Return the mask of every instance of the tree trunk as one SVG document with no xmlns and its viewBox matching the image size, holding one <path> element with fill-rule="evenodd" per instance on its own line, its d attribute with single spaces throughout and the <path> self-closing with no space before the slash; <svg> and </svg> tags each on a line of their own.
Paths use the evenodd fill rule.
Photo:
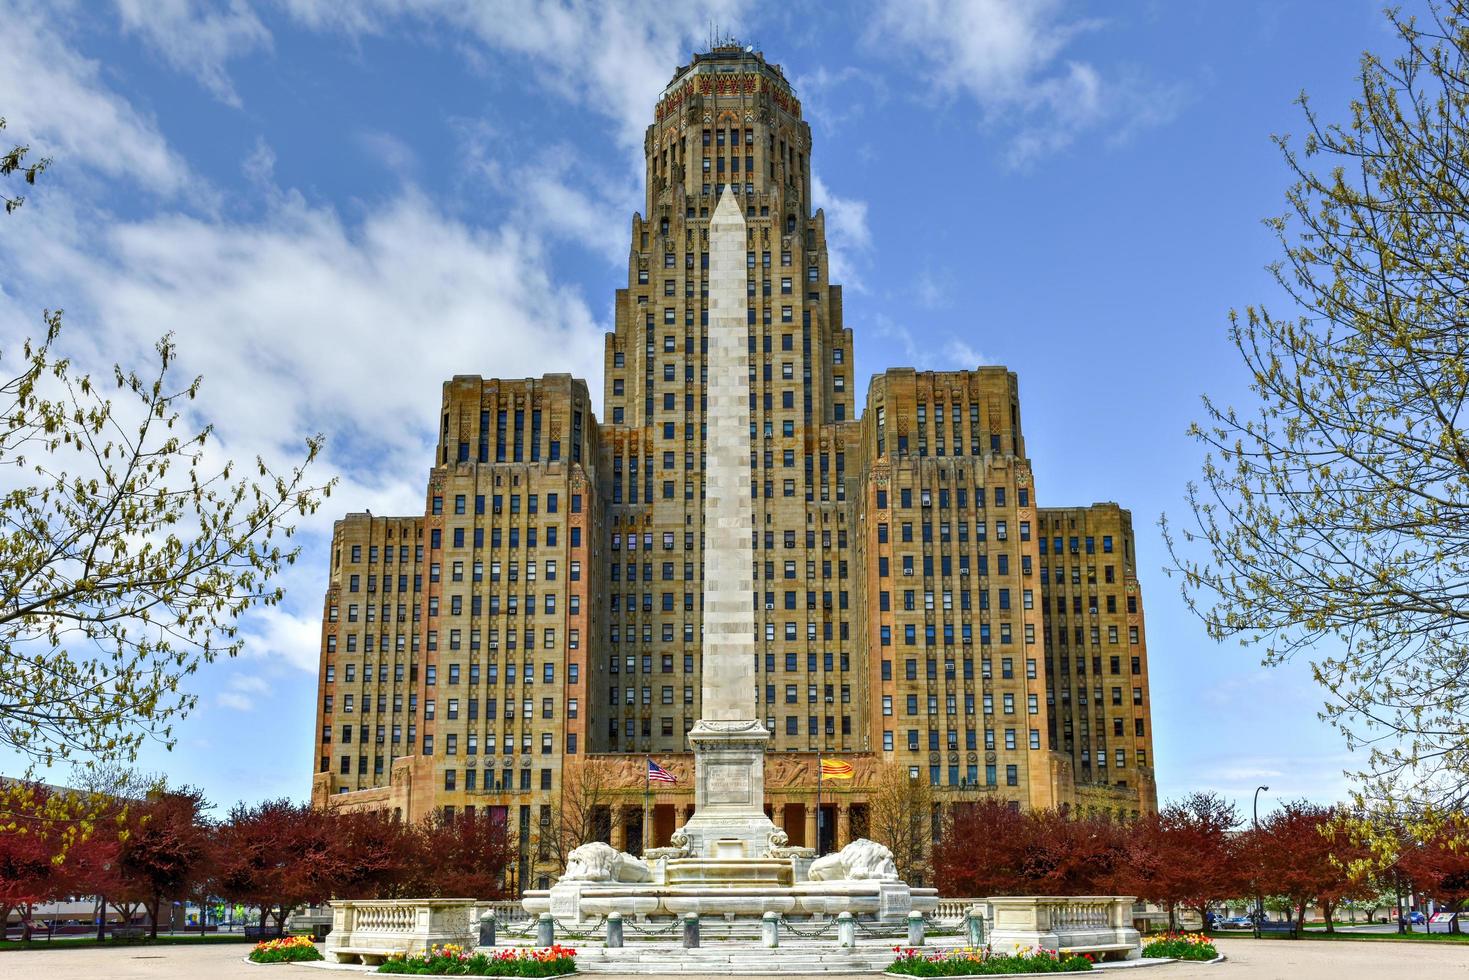
<svg viewBox="0 0 1469 980">
<path fill-rule="evenodd" d="M 1167 903 L 1169 922 L 1169 931 L 1171 932 L 1176 930 L 1176 920 L 1175 915 L 1176 905 L 1172 902 Z"/>
<path fill-rule="evenodd" d="M 1304 933 L 1304 920 L 1308 902 L 1304 900 L 1298 906 L 1296 919 L 1297 939 Z"/>
<path fill-rule="evenodd" d="M 1322 902 L 1321 905 L 1325 922 L 1325 931 L 1328 935 L 1334 933 L 1333 911 L 1334 907 L 1331 903 Z"/>
<path fill-rule="evenodd" d="M 150 938 L 156 940 L 158 933 L 158 920 L 161 907 L 161 894 L 155 892 L 149 912 L 150 920 Z"/>
</svg>

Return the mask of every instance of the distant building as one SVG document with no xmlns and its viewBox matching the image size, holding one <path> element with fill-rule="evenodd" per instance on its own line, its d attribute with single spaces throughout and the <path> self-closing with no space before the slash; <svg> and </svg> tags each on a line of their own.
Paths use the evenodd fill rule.
<svg viewBox="0 0 1469 980">
<path fill-rule="evenodd" d="M 865 828 L 865 790 L 878 766 L 896 764 L 934 785 L 942 802 L 997 798 L 1028 807 L 1075 807 L 1129 818 L 1156 808 L 1146 647 L 1130 513 L 1116 506 L 1042 508 L 1022 435 L 1018 378 L 1000 366 L 942 373 L 896 368 L 872 378 L 859 416 L 851 330 L 844 326 L 842 286 L 830 284 L 824 213 L 811 211 L 811 130 L 780 67 L 741 47 L 719 46 L 679 69 L 659 100 L 646 135 L 647 211 L 632 218 L 627 286 L 616 292 L 615 330 L 605 340 L 603 419 L 594 418 L 586 382 L 562 374 L 514 381 L 458 375 L 446 383 L 421 516 L 348 515 L 335 526 L 323 622 L 313 798 L 321 806 L 390 808 L 415 819 L 436 808 L 490 811 L 529 835 L 551 815 L 567 766 L 605 757 L 627 802 L 606 816 L 612 843 L 637 851 L 643 838 L 644 755 L 653 754 L 681 783 L 656 785 L 649 839 L 662 842 L 693 806 L 685 734 L 699 716 L 705 353 L 709 215 L 726 188 L 740 196 L 748 225 L 752 434 L 759 713 L 773 733 L 766 803 L 795 844 L 816 844 L 816 753 L 843 755 L 858 778 L 826 787 L 823 844 L 840 844 Z"/>
</svg>

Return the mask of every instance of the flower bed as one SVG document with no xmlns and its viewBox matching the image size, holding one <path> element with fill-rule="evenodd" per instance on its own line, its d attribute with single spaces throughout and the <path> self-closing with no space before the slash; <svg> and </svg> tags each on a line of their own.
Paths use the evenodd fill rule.
<svg viewBox="0 0 1469 980">
<path fill-rule="evenodd" d="M 292 936 L 283 938 L 259 942 L 248 956 L 252 962 L 266 964 L 317 961 L 324 958 L 309 938 L 304 936 Z"/>
<path fill-rule="evenodd" d="M 378 968 L 378 972 L 391 974 L 543 977 L 564 975 L 576 972 L 574 949 L 558 945 L 543 949 L 506 949 L 492 955 L 468 952 L 461 946 L 449 944 L 431 948 L 428 953 L 409 957 L 394 955 Z"/>
<path fill-rule="evenodd" d="M 1017 946 L 1013 953 L 997 953 L 989 946 L 930 951 L 915 948 L 893 947 L 898 956 L 887 972 L 921 977 L 991 975 L 1022 973 L 1060 973 L 1089 971 L 1093 966 L 1091 957 L 1035 947 L 1025 948 Z"/>
<path fill-rule="evenodd" d="M 1143 948 L 1143 956 L 1149 958 L 1169 958 L 1183 960 L 1208 961 L 1216 959 L 1219 954 L 1211 939 L 1200 933 L 1168 933 L 1149 941 Z"/>
</svg>

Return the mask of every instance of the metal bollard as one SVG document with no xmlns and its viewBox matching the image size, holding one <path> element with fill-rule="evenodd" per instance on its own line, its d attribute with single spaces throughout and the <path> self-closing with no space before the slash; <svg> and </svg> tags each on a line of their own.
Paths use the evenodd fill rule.
<svg viewBox="0 0 1469 980">
<path fill-rule="evenodd" d="M 837 934 L 839 947 L 850 948 L 856 945 L 855 927 L 856 923 L 851 913 L 844 911 L 837 916 Z"/>
<path fill-rule="evenodd" d="M 496 943 L 496 931 L 497 921 L 494 911 L 490 910 L 482 914 L 480 918 L 479 937 L 479 947 L 494 947 Z"/>
<path fill-rule="evenodd" d="M 613 911 L 607 917 L 605 947 L 610 948 L 622 948 L 624 943 L 623 920 L 621 914 Z"/>
<path fill-rule="evenodd" d="M 698 948 L 700 944 L 700 923 L 699 914 L 690 912 L 684 916 L 683 943 L 683 948 Z"/>
<path fill-rule="evenodd" d="M 913 947 L 920 947 L 924 945 L 924 935 L 925 921 L 922 913 L 915 910 L 909 912 L 907 920 L 908 932 L 908 946 Z"/>
<path fill-rule="evenodd" d="M 984 923 L 983 912 L 977 905 L 968 909 L 966 913 L 966 927 L 969 946 L 978 948 L 984 946 Z"/>
<path fill-rule="evenodd" d="M 779 929 L 781 916 L 778 912 L 768 911 L 762 916 L 761 931 L 762 945 L 768 948 L 776 948 L 779 944 Z"/>
<path fill-rule="evenodd" d="M 538 920 L 537 935 L 537 947 L 542 948 L 549 948 L 555 944 L 555 924 L 551 913 L 541 913 Z"/>
</svg>

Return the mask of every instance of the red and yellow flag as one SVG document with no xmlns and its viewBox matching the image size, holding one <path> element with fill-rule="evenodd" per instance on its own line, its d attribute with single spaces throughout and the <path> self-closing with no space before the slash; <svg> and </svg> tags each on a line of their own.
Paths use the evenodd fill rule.
<svg viewBox="0 0 1469 980">
<path fill-rule="evenodd" d="M 852 779 L 855 771 L 851 765 L 840 760 L 821 758 L 819 762 L 821 779 Z"/>
</svg>

